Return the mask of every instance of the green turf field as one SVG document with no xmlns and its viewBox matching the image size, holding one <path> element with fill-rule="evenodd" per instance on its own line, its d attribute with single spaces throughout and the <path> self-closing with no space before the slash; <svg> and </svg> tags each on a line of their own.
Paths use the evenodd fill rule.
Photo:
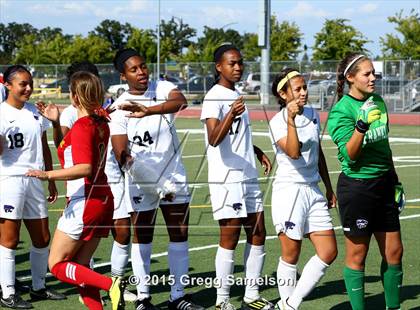
<svg viewBox="0 0 420 310">
<path fill-rule="evenodd" d="M 207 178 L 207 164 L 203 157 L 205 152 L 201 122 L 195 119 L 178 119 L 176 123 L 180 139 L 183 143 L 183 157 L 191 187 L 192 197 L 190 223 L 190 277 L 211 279 L 215 277 L 214 261 L 218 240 L 218 227 L 212 217 L 206 182 Z M 391 143 L 395 165 L 407 195 L 408 206 L 401 216 L 402 233 L 405 250 L 404 255 L 404 286 L 402 291 L 403 309 L 420 309 L 420 259 L 417 252 L 420 248 L 419 234 L 420 216 L 420 128 L 412 126 L 391 126 L 391 135 Z M 339 252 L 338 257 L 318 286 L 302 304 L 301 309 L 321 310 L 326 309 L 350 309 L 345 291 L 342 273 L 344 250 L 343 246 L 344 238 L 341 230 L 336 230 Z M 267 233 L 266 250 L 267 254 L 263 274 L 275 278 L 278 258 L 280 254 L 279 245 L 271 221 L 271 177 L 260 177 L 261 187 L 265 194 L 265 210 Z M 383 292 L 379 275 L 380 256 L 376 244 L 372 242 L 371 251 L 367 259 L 366 278 L 366 295 L 367 309 L 385 309 Z M 153 244 L 152 275 L 162 283 L 162 279 L 169 274 L 166 254 L 168 238 L 160 215 L 159 215 Z M 69 299 L 62 302 L 33 302 L 36 309 L 78 309 L 82 308 L 78 301 L 77 290 L 69 285 L 57 282 L 51 276 L 47 278 L 49 285 L 65 293 Z M 30 285 L 29 257 L 28 250 L 30 245 L 26 230 L 22 229 L 21 242 L 16 256 L 17 266 L 17 277 Z M 274 155 L 267 134 L 268 130 L 267 121 L 253 121 L 254 142 L 273 159 Z M 107 273 L 111 270 L 109 264 L 112 241 L 111 237 L 103 241 L 95 254 L 95 263 L 99 272 Z M 187 287 L 187 292 L 194 292 L 195 300 L 209 309 L 214 305 L 216 292 L 214 288 L 202 286 Z M 334 187 L 340 170 L 336 155 L 336 148 L 330 140 L 324 139 L 323 146 Z M 160 284 L 151 288 L 154 303 L 165 309 L 169 294 L 169 286 Z M 50 209 L 50 227 L 53 232 L 58 217 L 66 202 L 61 197 Z M 241 243 L 237 248 L 235 274 L 238 279 L 243 278 L 242 254 L 245 244 Z M 277 286 L 268 285 L 260 288 L 262 296 L 274 302 L 278 299 Z M 309 242 L 305 240 L 299 265 L 300 271 L 314 252 Z M 232 302 L 239 308 L 244 286 L 232 286 L 231 294 Z M 335 226 L 339 226 L 336 212 L 332 211 Z M 58 182 L 60 195 L 65 195 L 63 185 Z M 55 149 L 50 145 L 56 163 Z M 134 305 L 128 304 L 127 309 L 133 309 Z M 105 309 L 110 309 L 109 301 Z M 23 298 L 30 298 L 26 293 Z"/>
</svg>

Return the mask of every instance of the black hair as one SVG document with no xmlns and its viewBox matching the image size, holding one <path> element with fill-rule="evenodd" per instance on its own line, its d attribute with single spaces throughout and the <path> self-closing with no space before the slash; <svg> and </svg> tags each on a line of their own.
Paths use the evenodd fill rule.
<svg viewBox="0 0 420 310">
<path fill-rule="evenodd" d="M 222 61 L 223 56 L 227 51 L 234 50 L 240 53 L 240 50 L 234 45 L 230 43 L 223 43 L 214 51 L 213 58 L 215 64 L 214 71 L 215 71 L 214 76 L 214 85 L 218 84 L 218 83 L 220 79 L 220 74 L 217 70 L 216 68 L 216 64 L 220 63 L 221 59 Z"/>
<path fill-rule="evenodd" d="M 113 61 L 114 67 L 118 72 L 123 73 L 124 73 L 124 65 L 125 61 L 131 57 L 136 56 L 143 58 L 135 49 L 131 48 L 124 48 L 119 50 L 118 50 L 114 57 Z"/>
<path fill-rule="evenodd" d="M 278 75 L 274 78 L 272 85 L 272 93 L 277 99 L 278 103 L 280 106 L 280 110 L 286 106 L 286 102 L 279 94 L 277 90 L 277 87 L 280 81 L 287 76 L 290 72 L 297 71 L 296 69 L 287 67 L 282 69 Z M 287 81 L 281 89 L 282 91 L 286 92 L 288 88 L 290 83 L 288 82 Z"/>
<path fill-rule="evenodd" d="M 70 83 L 71 77 L 74 73 L 82 71 L 88 72 L 93 74 L 98 77 L 100 77 L 97 67 L 92 63 L 88 61 L 84 61 L 80 62 L 77 62 L 73 63 L 67 68 L 66 73 L 67 80 L 70 85 Z"/>
<path fill-rule="evenodd" d="M 346 75 L 349 74 L 354 75 L 358 72 L 359 68 L 359 65 L 362 61 L 369 60 L 369 58 L 360 53 L 350 53 L 338 64 L 337 69 L 337 86 L 336 91 L 338 100 L 339 100 L 343 97 L 344 93 L 345 81 L 350 86 L 349 82 L 344 74 L 344 72 L 350 63 L 354 61 L 357 58 L 362 55 L 362 57 L 361 57 L 354 62 L 347 70 Z"/>
<path fill-rule="evenodd" d="M 15 75 L 20 72 L 25 72 L 32 76 L 29 70 L 25 67 L 21 65 L 12 65 L 7 68 L 3 74 L 4 83 L 9 83 L 10 85 Z"/>
</svg>

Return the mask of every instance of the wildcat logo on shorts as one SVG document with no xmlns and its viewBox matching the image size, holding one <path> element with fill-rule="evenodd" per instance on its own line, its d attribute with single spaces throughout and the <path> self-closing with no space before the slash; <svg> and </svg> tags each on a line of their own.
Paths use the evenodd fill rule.
<svg viewBox="0 0 420 310">
<path fill-rule="evenodd" d="M 14 209 L 14 207 L 10 205 L 4 205 L 4 209 L 5 213 L 12 213 L 12 212 Z"/>
<path fill-rule="evenodd" d="M 140 196 L 133 196 L 133 200 L 135 204 L 140 204 L 143 199 L 143 195 L 138 195 Z"/>
<path fill-rule="evenodd" d="M 39 120 L 39 116 L 35 115 L 33 115 L 35 120 Z"/>
<path fill-rule="evenodd" d="M 363 229 L 367 227 L 368 223 L 368 221 L 364 219 L 359 219 L 357 220 L 356 221 L 356 225 L 359 229 Z"/>
<path fill-rule="evenodd" d="M 242 203 L 234 203 L 232 206 L 233 210 L 238 211 L 242 209 Z"/>
<path fill-rule="evenodd" d="M 285 226 L 286 230 L 288 229 L 292 230 L 296 224 L 290 221 L 285 221 Z"/>
</svg>

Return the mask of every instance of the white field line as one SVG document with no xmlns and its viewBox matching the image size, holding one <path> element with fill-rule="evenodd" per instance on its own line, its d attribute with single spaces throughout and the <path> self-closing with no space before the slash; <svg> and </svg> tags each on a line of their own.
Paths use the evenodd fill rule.
<svg viewBox="0 0 420 310">
<path fill-rule="evenodd" d="M 216 248 L 220 245 L 218 244 L 212 244 L 204 246 L 190 248 L 189 251 L 190 252 L 200 251 L 209 249 Z M 401 216 L 400 219 L 401 220 L 416 218 L 420 218 L 420 214 L 416 214 L 412 215 L 406 216 Z M 151 258 L 156 258 L 163 257 L 168 255 L 168 252 L 162 252 L 160 253 L 153 254 L 152 253 Z M 105 263 L 95 264 L 94 263 L 94 267 L 97 268 L 103 267 L 110 266 L 111 262 L 103 262 Z M 24 281 L 28 280 L 32 278 L 31 276 L 22 276 L 24 277 L 19 277 L 18 280 L 23 281 Z M 277 235 L 273 235 L 271 236 L 267 236 L 266 239 L 267 240 L 277 239 L 278 237 Z M 243 244 L 247 241 L 245 239 L 238 241 L 238 244 Z M 335 225 L 334 230 L 338 230 L 342 228 L 342 226 L 336 226 Z M 47 273 L 46 277 L 52 277 L 52 273 Z M 129 262 L 131 262 L 131 259 L 129 259 Z"/>
</svg>

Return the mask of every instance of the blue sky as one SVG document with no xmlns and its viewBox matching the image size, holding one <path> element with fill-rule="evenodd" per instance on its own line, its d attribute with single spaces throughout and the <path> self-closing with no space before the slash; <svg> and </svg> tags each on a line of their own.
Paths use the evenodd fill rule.
<svg viewBox="0 0 420 310">
<path fill-rule="evenodd" d="M 2 23 L 15 22 L 22 23 L 27 22 L 38 28 L 49 26 L 62 28 L 64 33 L 85 35 L 104 19 L 114 19 L 123 23 L 128 22 L 139 28 L 156 28 L 158 16 L 158 0 L 69 0 L 65 1 L 43 0 L 0 0 L 0 19 Z M 374 56 L 378 55 L 381 49 L 379 38 L 387 33 L 395 33 L 395 25 L 388 22 L 387 18 L 403 9 L 406 16 L 412 8 L 420 12 L 420 0 L 349 1 L 343 0 L 315 1 L 316 0 L 296 1 L 272 0 L 272 13 L 280 20 L 294 21 L 299 27 L 304 36 L 303 42 L 310 48 L 314 45 L 314 35 L 321 30 L 325 19 L 344 18 L 349 19 L 349 23 L 365 35 L 368 39 L 374 41 L 366 46 Z M 161 18 L 167 20 L 174 16 L 181 18 L 200 33 L 205 25 L 212 27 L 221 27 L 230 24 L 227 28 L 235 29 L 241 33 L 248 32 L 253 32 L 257 33 L 259 0 L 161 0 Z"/>
</svg>

